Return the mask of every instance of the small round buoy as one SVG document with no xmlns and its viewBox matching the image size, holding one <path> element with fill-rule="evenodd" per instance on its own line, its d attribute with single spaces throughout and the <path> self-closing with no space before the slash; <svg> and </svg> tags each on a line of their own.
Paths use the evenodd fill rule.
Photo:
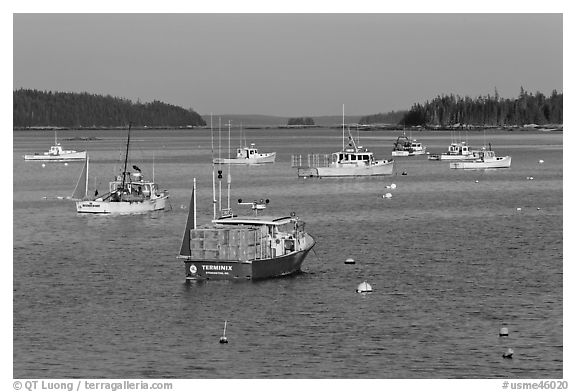
<svg viewBox="0 0 576 392">
<path fill-rule="evenodd" d="M 539 207 L 537 207 L 537 210 L 540 211 L 542 209 Z"/>
<path fill-rule="evenodd" d="M 499 336 L 508 336 L 508 328 L 504 327 L 503 327 L 500 329 Z"/>
<path fill-rule="evenodd" d="M 67 161 L 65 164 L 64 162 L 64 166 L 68 166 L 68 165 Z"/>
<path fill-rule="evenodd" d="M 228 342 L 227 338 L 225 336 L 221 336 L 223 337 L 220 337 L 219 343 L 222 344 L 227 344 Z"/>
<path fill-rule="evenodd" d="M 363 293 L 372 292 L 372 286 L 365 281 L 358 285 L 358 286 L 356 290 L 357 293 Z"/>
<path fill-rule="evenodd" d="M 519 207 L 515 210 L 520 211 L 523 209 Z"/>
<path fill-rule="evenodd" d="M 479 183 L 479 180 L 475 180 L 475 183 Z"/>
<path fill-rule="evenodd" d="M 396 183 L 395 185 L 394 183 L 390 185 L 391 190 L 392 189 L 396 189 Z"/>
<path fill-rule="evenodd" d="M 540 159 L 542 160 L 539 160 L 540 165 L 541 164 L 544 163 L 544 160 Z"/>
<path fill-rule="evenodd" d="M 47 165 L 44 163 L 43 162 L 41 166 L 44 167 Z"/>
<path fill-rule="evenodd" d="M 355 264 L 355 260 L 352 258 L 348 258 L 345 260 L 345 264 Z"/>
<path fill-rule="evenodd" d="M 383 195 L 383 198 L 387 198 L 388 199 L 392 197 L 392 194 L 391 193 L 387 193 Z"/>
<path fill-rule="evenodd" d="M 533 178 L 531 175 L 530 180 L 534 180 L 534 176 Z"/>
<path fill-rule="evenodd" d="M 514 351 L 510 348 L 508 348 L 508 349 L 503 355 L 504 358 L 511 359 L 514 353 Z"/>
</svg>

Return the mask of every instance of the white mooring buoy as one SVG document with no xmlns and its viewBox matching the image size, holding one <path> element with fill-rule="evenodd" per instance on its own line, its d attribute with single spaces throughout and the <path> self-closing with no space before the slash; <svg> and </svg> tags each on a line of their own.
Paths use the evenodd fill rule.
<svg viewBox="0 0 576 392">
<path fill-rule="evenodd" d="M 41 166 L 44 168 L 46 166 L 45 162 L 44 164 L 43 162 Z"/>
<path fill-rule="evenodd" d="M 68 165 L 67 161 L 65 164 L 64 162 L 64 166 L 68 166 Z"/>
<path fill-rule="evenodd" d="M 348 258 L 345 260 L 345 264 L 355 264 L 355 260 L 352 258 Z"/>
<path fill-rule="evenodd" d="M 479 180 L 475 180 L 475 183 L 479 183 Z"/>
<path fill-rule="evenodd" d="M 225 320 L 225 322 L 223 334 L 220 338 L 219 343 L 222 344 L 227 344 L 228 342 L 228 341 L 225 335 L 226 333 L 227 320 Z"/>
<path fill-rule="evenodd" d="M 540 159 L 539 162 L 540 164 L 544 163 L 544 160 Z"/>
<path fill-rule="evenodd" d="M 365 281 L 361 283 L 360 283 L 357 288 L 356 291 L 358 293 L 365 293 L 372 292 L 372 286 Z"/>
<path fill-rule="evenodd" d="M 515 209 L 518 211 L 521 211 L 523 209 L 519 207 Z"/>
<path fill-rule="evenodd" d="M 388 199 L 392 198 L 392 194 L 388 192 L 388 193 L 385 194 L 381 197 Z"/>
<path fill-rule="evenodd" d="M 505 353 L 502 354 L 503 358 L 511 359 L 514 353 L 513 349 L 509 348 L 508 349 Z"/>
<path fill-rule="evenodd" d="M 500 329 L 499 336 L 508 336 L 509 333 L 508 328 L 504 327 L 503 327 Z"/>
</svg>

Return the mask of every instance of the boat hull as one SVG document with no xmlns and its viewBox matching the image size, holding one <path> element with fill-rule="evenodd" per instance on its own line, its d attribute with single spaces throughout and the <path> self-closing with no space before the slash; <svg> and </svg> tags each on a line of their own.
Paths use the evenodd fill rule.
<svg viewBox="0 0 576 392">
<path fill-rule="evenodd" d="M 487 161 L 477 160 L 450 162 L 450 169 L 480 169 L 503 168 L 509 168 L 511 165 L 511 159 L 510 155 L 505 157 L 498 157 L 494 160 Z"/>
<path fill-rule="evenodd" d="M 466 155 L 458 155 L 442 154 L 440 155 L 431 155 L 427 158 L 430 160 L 449 161 L 459 161 L 472 160 L 478 158 L 472 154 Z"/>
<path fill-rule="evenodd" d="M 24 159 L 30 161 L 50 161 L 59 162 L 80 161 L 86 159 L 86 151 L 82 151 L 84 152 L 79 152 L 67 154 L 57 155 L 39 155 L 41 154 L 24 155 Z"/>
<path fill-rule="evenodd" d="M 391 156 L 401 157 L 404 156 L 409 156 L 424 155 L 426 150 L 426 148 L 421 149 L 423 150 L 411 151 L 392 151 Z"/>
<path fill-rule="evenodd" d="M 217 164 L 257 164 L 274 163 L 276 156 L 276 152 L 268 154 L 264 154 L 261 156 L 249 158 L 216 158 L 212 161 Z"/>
<path fill-rule="evenodd" d="M 370 176 L 378 176 L 393 175 L 394 161 L 390 160 L 391 161 L 381 161 L 371 165 L 339 164 L 326 167 L 306 168 L 298 168 L 298 177 L 347 177 Z"/>
<path fill-rule="evenodd" d="M 250 261 L 230 260 L 226 261 L 205 259 L 199 260 L 195 260 L 185 259 L 184 261 L 187 281 L 204 280 L 255 280 L 273 278 L 290 275 L 301 271 L 301 266 L 307 255 L 316 243 L 310 235 L 306 234 L 306 240 L 307 246 L 302 250 L 290 253 L 282 256 L 264 259 L 248 260 Z"/>
<path fill-rule="evenodd" d="M 166 195 L 150 200 L 150 199 L 142 201 L 114 201 L 100 201 L 96 200 L 76 201 L 76 208 L 78 213 L 89 214 L 138 214 L 165 209 L 168 201 L 168 196 Z"/>
</svg>

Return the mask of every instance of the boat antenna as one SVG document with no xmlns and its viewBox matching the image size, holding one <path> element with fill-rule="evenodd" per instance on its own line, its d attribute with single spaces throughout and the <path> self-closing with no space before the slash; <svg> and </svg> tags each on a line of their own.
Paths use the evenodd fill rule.
<svg viewBox="0 0 576 392">
<path fill-rule="evenodd" d="M 125 157 L 123 174 L 122 179 L 122 185 L 121 189 L 124 190 L 125 185 L 125 181 L 127 166 L 128 156 L 129 148 L 130 136 L 130 132 L 132 123 L 130 120 L 129 124 L 127 141 Z"/>
<path fill-rule="evenodd" d="M 152 182 L 155 182 L 155 154 L 153 150 L 152 154 L 153 152 L 153 159 L 152 176 Z"/>
<path fill-rule="evenodd" d="M 343 103 L 342 108 L 342 150 L 343 152 L 345 148 L 344 135 L 345 131 L 344 126 L 345 121 L 344 118 L 345 106 Z"/>
<path fill-rule="evenodd" d="M 228 150 L 228 164 L 227 185 L 227 207 L 229 212 L 230 210 L 230 197 L 231 177 L 230 169 L 231 165 L 231 155 L 230 157 L 231 151 L 230 153 L 231 147 L 231 138 L 230 140 L 231 132 L 231 122 L 229 119 L 228 124 L 228 137 L 229 141 Z"/>
<path fill-rule="evenodd" d="M 212 168 L 212 182 L 213 198 L 212 203 L 213 201 L 213 218 L 215 221 L 216 217 L 216 206 L 215 185 L 215 173 L 214 152 L 214 144 L 213 125 L 212 112 L 210 115 L 210 124 L 211 136 L 211 140 Z"/>
</svg>

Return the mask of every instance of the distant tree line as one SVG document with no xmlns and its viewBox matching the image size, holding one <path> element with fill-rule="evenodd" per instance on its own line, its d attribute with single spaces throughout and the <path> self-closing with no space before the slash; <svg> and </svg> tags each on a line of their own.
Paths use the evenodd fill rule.
<svg viewBox="0 0 576 392">
<path fill-rule="evenodd" d="M 496 90 L 494 96 L 479 97 L 475 99 L 451 95 L 439 96 L 431 101 L 424 104 L 414 104 L 410 110 L 403 116 L 401 122 L 407 126 L 423 125 L 431 125 L 448 126 L 456 124 L 506 126 L 530 124 L 563 124 L 563 94 L 553 90 L 551 96 L 547 97 L 538 91 L 536 94 L 528 93 L 521 87 L 519 96 L 515 99 L 502 99 Z"/>
<path fill-rule="evenodd" d="M 386 113 L 380 113 L 361 117 L 359 121 L 360 124 L 397 124 L 401 123 L 404 117 L 408 113 L 405 109 L 404 111 L 393 111 Z"/>
<path fill-rule="evenodd" d="M 297 118 L 290 118 L 287 123 L 288 126 L 301 125 L 307 125 L 305 126 L 315 125 L 314 121 L 312 118 L 308 117 L 299 117 Z"/>
<path fill-rule="evenodd" d="M 64 127 L 113 127 L 124 126 L 130 121 L 136 126 L 161 127 L 172 126 L 176 127 L 197 126 L 207 125 L 200 115 L 191 109 L 187 109 L 155 100 L 149 103 L 133 102 L 127 99 L 84 93 L 72 93 L 43 91 L 28 89 L 13 90 L 13 127 L 51 126 Z"/>
</svg>

